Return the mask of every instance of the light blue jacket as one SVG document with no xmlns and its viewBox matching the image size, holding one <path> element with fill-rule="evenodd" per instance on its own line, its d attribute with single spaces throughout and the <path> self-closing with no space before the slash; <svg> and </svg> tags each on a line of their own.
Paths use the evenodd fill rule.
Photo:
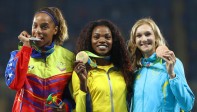
<svg viewBox="0 0 197 112">
<path fill-rule="evenodd" d="M 134 88 L 134 96 L 131 100 L 132 104 L 130 111 L 131 112 L 180 112 L 180 108 L 181 109 L 185 111 L 190 111 L 192 108 L 194 104 L 195 97 L 193 93 L 188 85 L 186 81 L 184 70 L 182 62 L 178 59 L 176 59 L 176 62 L 174 67 L 174 71 L 176 75 L 176 77 L 172 79 L 170 79 L 169 75 L 167 72 L 166 68 L 166 64 L 161 58 L 157 58 L 156 54 L 154 52 L 149 58 L 143 59 L 142 60 L 142 68 L 137 71 L 137 75 Z"/>
</svg>

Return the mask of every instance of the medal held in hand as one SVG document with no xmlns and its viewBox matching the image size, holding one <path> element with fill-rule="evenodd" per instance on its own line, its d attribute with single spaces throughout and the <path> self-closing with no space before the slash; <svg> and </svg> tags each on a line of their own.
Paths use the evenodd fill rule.
<svg viewBox="0 0 197 112">
<path fill-rule="evenodd" d="M 31 47 L 35 48 L 33 49 L 38 49 L 38 47 L 36 45 L 36 41 L 41 41 L 41 39 L 34 37 L 30 37 L 29 39 Z M 18 44 L 18 48 L 20 51 L 21 47 L 22 49 L 23 43 L 21 40 Z"/>
<path fill-rule="evenodd" d="M 161 46 L 157 47 L 156 51 L 156 55 L 159 57 L 162 57 L 164 52 L 168 50 L 169 50 L 167 46 Z"/>
<path fill-rule="evenodd" d="M 95 58 L 103 58 L 107 60 L 110 60 L 110 56 L 99 56 L 89 51 L 80 51 L 76 56 L 76 60 L 82 61 L 85 65 L 87 63 L 93 68 L 97 67 L 96 61 L 95 63 L 90 57 Z"/>
<path fill-rule="evenodd" d="M 92 61 L 90 57 L 99 57 L 97 56 L 92 56 L 93 53 L 92 53 L 88 51 L 80 51 L 76 56 L 76 60 L 82 61 L 85 65 L 87 63 L 93 68 L 97 67 L 97 64 L 96 63 Z"/>
<path fill-rule="evenodd" d="M 80 51 L 76 56 L 76 60 L 81 61 L 85 64 L 87 63 L 89 58 L 88 54 L 84 51 Z"/>
<path fill-rule="evenodd" d="M 40 41 L 41 39 L 33 37 L 31 37 L 30 39 L 29 37 L 30 43 L 30 44 L 33 48 L 37 50 L 38 49 L 39 49 L 36 44 L 36 41 Z"/>
</svg>

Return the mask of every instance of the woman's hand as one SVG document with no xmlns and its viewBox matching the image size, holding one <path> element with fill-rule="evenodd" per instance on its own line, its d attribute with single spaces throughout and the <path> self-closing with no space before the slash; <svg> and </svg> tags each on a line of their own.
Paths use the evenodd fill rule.
<svg viewBox="0 0 197 112">
<path fill-rule="evenodd" d="M 168 73 L 170 76 L 170 78 L 174 78 L 176 76 L 174 72 L 174 66 L 176 62 L 176 58 L 174 52 L 169 50 L 166 50 L 163 54 L 163 55 L 164 56 L 160 57 L 166 61 L 166 68 L 168 72 Z"/>
<path fill-rule="evenodd" d="M 80 88 L 82 91 L 87 92 L 87 74 L 86 67 L 84 63 L 80 61 L 75 61 L 75 65 L 74 70 L 77 74 L 80 80 Z"/>
<path fill-rule="evenodd" d="M 18 37 L 18 38 L 23 44 L 25 46 L 31 47 L 30 44 L 29 38 L 32 36 L 27 33 L 29 32 L 23 31 L 22 31 Z"/>
</svg>

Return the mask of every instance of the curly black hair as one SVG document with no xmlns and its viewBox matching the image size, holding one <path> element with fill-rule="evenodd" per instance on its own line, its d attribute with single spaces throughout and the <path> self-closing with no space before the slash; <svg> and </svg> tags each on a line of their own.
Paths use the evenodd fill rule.
<svg viewBox="0 0 197 112">
<path fill-rule="evenodd" d="M 128 89 L 131 89 L 131 87 L 129 87 L 133 85 L 133 71 L 131 65 L 131 63 L 126 46 L 126 44 L 124 40 L 124 38 L 121 33 L 117 26 L 110 21 L 108 20 L 103 19 L 99 19 L 99 20 L 89 22 L 82 30 L 80 34 L 76 43 L 76 53 L 80 52 L 81 51 L 89 51 L 95 53 L 95 52 L 92 47 L 91 42 L 92 33 L 95 27 L 100 26 L 105 26 L 109 28 L 111 30 L 113 43 L 112 46 L 112 48 L 110 52 L 111 60 L 110 60 L 114 65 L 115 66 L 121 70 L 123 74 L 124 79 L 127 85 Z"/>
</svg>

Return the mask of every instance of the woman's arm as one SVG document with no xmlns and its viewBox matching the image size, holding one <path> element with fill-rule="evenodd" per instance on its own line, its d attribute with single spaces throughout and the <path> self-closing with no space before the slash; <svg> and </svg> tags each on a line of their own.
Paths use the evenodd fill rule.
<svg viewBox="0 0 197 112">
<path fill-rule="evenodd" d="M 74 99 L 76 103 L 76 112 L 86 112 L 86 93 L 81 90 L 80 87 L 80 81 L 75 71 L 73 71 L 72 77 L 72 81 L 73 95 Z"/>
<path fill-rule="evenodd" d="M 16 90 L 20 90 L 23 86 L 26 79 L 27 69 L 28 71 L 28 65 L 30 58 L 30 57 L 32 50 L 30 47 L 25 46 L 24 45 L 20 51 L 15 51 L 11 52 L 11 56 L 7 65 L 5 72 L 5 78 L 7 86 L 8 86 L 12 89 Z"/>
<path fill-rule="evenodd" d="M 184 70 L 182 62 L 178 59 L 176 59 L 176 62 L 174 68 L 175 78 L 173 78 L 169 80 L 171 89 L 178 103 L 181 108 L 182 109 L 186 111 L 190 111 L 193 108 L 195 97 L 192 91 L 187 83 L 185 76 Z"/>
</svg>

